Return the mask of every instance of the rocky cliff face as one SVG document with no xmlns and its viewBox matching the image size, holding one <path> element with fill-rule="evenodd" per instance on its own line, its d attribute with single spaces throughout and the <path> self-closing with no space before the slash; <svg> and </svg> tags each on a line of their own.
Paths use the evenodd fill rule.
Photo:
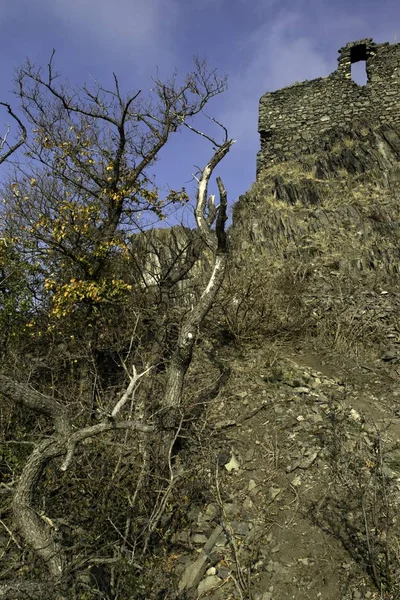
<svg viewBox="0 0 400 600">
<path fill-rule="evenodd" d="M 232 245 L 239 262 L 264 255 L 285 261 L 291 257 L 336 269 L 381 270 L 391 274 L 399 272 L 399 236 L 400 130 L 387 125 L 373 128 L 364 123 L 356 128 L 332 132 L 321 151 L 300 156 L 298 160 L 290 160 L 267 168 L 260 179 L 249 192 L 242 196 L 234 208 L 233 225 L 231 232 Z"/>
<path fill-rule="evenodd" d="M 375 127 L 366 123 L 358 124 L 350 128 L 331 132 L 322 149 L 269 167 L 249 191 L 235 204 L 230 238 L 232 251 L 232 278 L 238 282 L 263 281 L 263 293 L 266 299 L 262 314 L 267 314 L 270 321 L 277 321 L 273 331 L 280 332 L 294 327 L 318 336 L 325 347 L 331 343 L 347 351 L 352 345 L 357 353 L 372 348 L 377 357 L 393 340 L 400 343 L 400 331 L 398 281 L 400 257 L 400 129 L 386 125 Z"/>
<path fill-rule="evenodd" d="M 267 326 L 267 331 L 279 334 L 308 329 L 308 333 L 319 334 L 325 345 L 330 340 L 337 345 L 341 341 L 347 349 L 353 342 L 359 347 L 360 335 L 366 348 L 374 346 L 378 354 L 387 344 L 400 340 L 398 277 L 400 261 L 400 129 L 386 125 L 376 127 L 366 122 L 359 122 L 350 128 L 333 130 L 319 149 L 269 167 L 254 185 L 234 206 L 233 223 L 229 233 L 231 251 L 230 272 L 225 284 L 221 302 L 223 316 L 232 330 L 251 336 L 251 327 L 256 332 Z M 138 238 L 138 252 L 145 255 L 144 277 L 147 285 L 166 279 L 193 255 L 195 233 L 180 227 L 169 230 L 159 230 Z M 209 256 L 203 254 L 179 286 L 179 304 L 188 305 L 201 290 L 210 267 Z"/>
</svg>

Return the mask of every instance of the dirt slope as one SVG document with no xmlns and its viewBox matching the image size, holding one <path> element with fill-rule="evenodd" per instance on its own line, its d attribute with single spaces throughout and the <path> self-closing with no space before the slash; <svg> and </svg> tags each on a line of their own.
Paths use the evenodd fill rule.
<svg viewBox="0 0 400 600">
<path fill-rule="evenodd" d="M 202 458 L 216 457 L 216 463 L 210 465 L 210 489 L 214 490 L 214 500 L 193 511 L 191 526 L 179 539 L 188 541 L 179 547 L 175 569 L 183 582 L 201 552 L 201 548 L 220 524 L 223 529 L 209 553 L 199 584 L 186 591 L 188 598 L 204 597 L 221 600 L 237 598 L 257 600 L 303 599 L 342 600 L 349 599 L 398 598 L 400 566 L 396 538 L 400 531 L 396 516 L 399 499 L 400 455 L 400 420 L 396 416 L 397 405 L 394 366 L 390 375 L 382 362 L 365 366 L 321 357 L 312 351 L 267 345 L 263 348 L 250 348 L 229 358 L 232 369 L 229 383 L 209 408 L 208 422 L 213 431 Z"/>
</svg>

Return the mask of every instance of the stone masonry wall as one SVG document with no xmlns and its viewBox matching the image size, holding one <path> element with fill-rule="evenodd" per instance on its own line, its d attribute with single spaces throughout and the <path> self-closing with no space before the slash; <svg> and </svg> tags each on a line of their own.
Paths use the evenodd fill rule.
<svg viewBox="0 0 400 600">
<path fill-rule="evenodd" d="M 259 129 L 261 148 L 257 158 L 257 178 L 269 166 L 278 162 L 289 160 L 301 154 L 314 152 L 324 144 L 325 134 L 333 129 L 345 129 L 357 127 L 357 123 L 368 122 L 368 124 L 400 126 L 400 44 L 375 44 L 371 38 L 349 43 L 339 50 L 338 69 L 327 77 L 299 83 L 271 93 L 267 93 L 260 99 L 259 116 Z M 359 61 L 366 61 L 367 85 L 359 85 L 351 79 L 351 65 Z"/>
</svg>

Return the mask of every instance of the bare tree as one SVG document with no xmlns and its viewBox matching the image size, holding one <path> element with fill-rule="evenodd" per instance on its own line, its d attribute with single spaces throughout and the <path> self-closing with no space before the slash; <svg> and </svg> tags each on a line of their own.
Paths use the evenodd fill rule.
<svg viewBox="0 0 400 600">
<path fill-rule="evenodd" d="M 17 383 L 5 376 L 0 376 L 0 393 L 12 402 L 49 418 L 53 424 L 54 432 L 50 437 L 46 438 L 35 447 L 24 468 L 13 495 L 12 506 L 15 522 L 25 541 L 44 561 L 51 578 L 51 585 L 58 587 L 64 581 L 67 560 L 61 543 L 54 539 L 54 526 L 49 518 L 41 514 L 34 500 L 35 491 L 46 467 L 52 460 L 64 456 L 60 469 L 66 471 L 72 459 L 77 444 L 106 432 L 127 429 L 149 433 L 154 427 L 141 424 L 131 420 L 123 421 L 113 419 L 105 420 L 93 426 L 74 430 L 72 426 L 71 416 L 63 405 L 52 397 L 39 393 L 28 385 Z M 9 586 L 2 591 L 0 586 L 0 598 L 12 597 L 15 587 Z M 113 410 L 114 416 L 118 413 L 121 401 L 119 401 Z M 16 588 L 21 590 L 21 582 L 17 581 Z M 30 589 L 24 582 L 26 593 Z M 127 393 L 133 393 L 128 386 Z M 63 597 L 62 589 L 59 596 Z M 35 590 L 36 583 L 32 582 Z"/>
<path fill-rule="evenodd" d="M 204 61 L 195 59 L 193 71 L 180 79 L 176 73 L 167 82 L 155 77 L 148 97 L 139 90 L 125 95 L 117 75 L 113 75 L 113 85 L 107 88 L 96 82 L 74 89 L 62 82 L 55 68 L 53 52 L 45 69 L 36 68 L 29 60 L 17 73 L 16 92 L 21 101 L 23 112 L 32 129 L 32 136 L 27 143 L 27 162 L 18 169 L 3 193 L 7 201 L 4 221 L 9 229 L 15 231 L 14 242 L 18 250 L 35 269 L 35 295 L 38 300 L 32 310 L 33 314 L 39 308 L 42 330 L 49 323 L 66 341 L 75 335 L 76 323 L 72 318 L 70 336 L 66 332 L 66 316 L 72 315 L 77 306 L 86 318 L 79 331 L 83 351 L 91 360 L 81 361 L 81 392 L 93 406 L 93 414 L 97 407 L 93 392 L 99 368 L 96 363 L 99 329 L 99 314 L 119 301 L 138 294 L 133 275 L 132 237 L 142 230 L 147 229 L 166 217 L 171 204 L 177 207 L 190 200 L 185 190 L 172 190 L 163 196 L 153 183 L 151 168 L 171 135 L 183 128 L 200 133 L 194 126 L 196 116 L 202 113 L 210 99 L 226 90 L 226 79 L 207 67 Z M 160 287 L 164 291 L 184 275 L 174 269 Z M 128 256 L 119 278 L 115 278 L 115 262 Z M 197 243 L 192 261 L 198 259 L 201 244 Z M 43 310 L 43 297 L 53 310 Z"/>
<path fill-rule="evenodd" d="M 118 435 L 134 430 L 140 439 L 151 439 L 160 450 L 164 467 L 170 475 L 163 497 L 148 526 L 149 532 L 154 531 L 165 507 L 168 495 L 178 475 L 172 460 L 174 442 L 180 434 L 184 417 L 183 399 L 186 374 L 192 360 L 194 346 L 201 326 L 215 299 L 224 277 L 228 255 L 225 227 L 227 202 L 227 194 L 221 179 L 217 178 L 219 204 L 208 193 L 208 185 L 213 172 L 229 151 L 234 141 L 229 139 L 225 127 L 222 143 L 198 129 L 187 120 L 204 109 L 205 102 L 225 87 L 213 72 L 208 74 L 203 63 L 196 63 L 196 74 L 188 77 L 182 87 L 155 81 L 155 90 L 160 103 L 156 108 L 145 105 L 133 107 L 139 96 L 139 92 L 124 100 L 115 76 L 115 90 L 105 90 L 98 85 L 96 93 L 84 88 L 86 103 L 77 104 L 77 95 L 57 86 L 51 58 L 46 78 L 30 64 L 18 74 L 19 89 L 25 113 L 38 130 L 40 141 L 29 148 L 32 154 L 45 170 L 35 176 L 35 200 L 26 206 L 21 202 L 22 192 L 15 195 L 15 204 L 28 221 L 43 206 L 40 197 L 55 199 L 51 211 L 56 209 L 56 192 L 60 183 L 79 197 L 80 201 L 99 201 L 102 207 L 101 216 L 90 231 L 93 243 L 90 247 L 78 246 L 85 234 L 72 228 L 70 236 L 58 238 L 49 231 L 33 231 L 45 249 L 56 252 L 71 264 L 84 265 L 82 275 L 93 281 L 104 272 L 107 253 L 97 253 L 93 248 L 98 244 L 113 240 L 124 221 L 124 211 L 137 204 L 152 210 L 154 201 L 135 195 L 146 186 L 145 172 L 171 134 L 180 126 L 187 127 L 213 144 L 213 154 L 206 166 L 195 176 L 198 184 L 195 214 L 198 237 L 202 240 L 184 260 L 174 261 L 160 282 L 161 287 L 172 287 L 182 281 L 200 257 L 204 246 L 213 257 L 208 279 L 197 301 L 185 309 L 178 327 L 176 344 L 166 365 L 165 384 L 158 415 L 141 410 L 137 392 L 143 381 L 155 378 L 155 364 L 142 360 L 143 368 L 122 361 L 128 381 L 119 396 L 107 398 L 108 411 L 94 424 L 87 424 L 88 406 L 81 405 L 83 418 L 76 414 L 77 403 L 63 401 L 63 390 L 53 389 L 53 393 L 42 393 L 28 382 L 18 381 L 9 374 L 0 375 L 0 393 L 10 406 L 17 406 L 45 417 L 49 424 L 33 443 L 34 447 L 18 479 L 10 489 L 14 524 L 24 542 L 45 564 L 49 576 L 48 586 L 33 579 L 23 579 L 0 587 L 0 599 L 15 598 L 20 594 L 48 596 L 50 587 L 58 599 L 66 598 L 73 561 L 51 514 L 40 509 L 37 493 L 49 465 L 68 475 L 80 446 L 91 447 L 100 436 L 116 436 L 121 448 L 127 439 Z M 89 121 L 96 131 L 91 141 L 91 157 L 97 152 L 97 158 L 85 159 L 79 154 L 85 139 L 83 132 Z M 60 158 L 59 150 L 65 142 L 66 124 L 82 133 Z M 96 126 L 99 122 L 108 126 L 111 137 L 109 144 Z M 52 168 L 54 179 L 47 185 L 44 175 Z M 111 104 L 120 116 L 114 117 L 105 97 L 111 98 Z M 56 101 L 48 105 L 43 89 Z M 153 407 L 152 398 L 144 398 Z"/>
<path fill-rule="evenodd" d="M 132 420 L 119 420 L 119 415 L 134 393 L 144 372 L 139 374 L 134 369 L 127 388 L 116 403 L 109 416 L 96 425 L 75 429 L 67 408 L 54 398 L 40 393 L 27 384 L 18 383 L 6 376 L 0 376 L 0 393 L 11 402 L 46 416 L 52 421 L 54 433 L 36 445 L 25 466 L 13 494 L 12 506 L 15 522 L 25 541 L 45 562 L 54 587 L 60 586 L 60 598 L 63 597 L 62 583 L 69 566 L 61 542 L 55 540 L 51 518 L 40 514 L 34 500 L 36 488 L 49 462 L 64 456 L 60 469 L 66 471 L 73 458 L 76 445 L 107 432 L 128 429 L 145 433 L 156 432 L 154 424 L 145 424 Z M 181 416 L 181 401 L 186 372 L 190 364 L 194 345 L 201 325 L 214 300 L 223 280 L 227 259 L 227 248 L 225 228 L 227 199 L 225 190 L 221 180 L 217 179 L 220 195 L 220 203 L 216 207 L 212 197 L 208 205 L 212 210 L 213 218 L 209 220 L 206 209 L 207 185 L 210 177 L 217 164 L 225 157 L 234 142 L 227 139 L 218 149 L 202 172 L 199 181 L 196 211 L 196 221 L 214 255 L 213 267 L 207 284 L 198 302 L 186 315 L 180 329 L 176 349 L 167 370 L 167 383 L 163 404 L 166 412 L 163 416 L 163 431 L 157 430 L 162 446 L 167 449 L 167 457 L 171 455 L 171 445 L 176 436 Z M 11 598 L 16 589 L 9 586 L 2 592 L 0 587 L 0 598 Z M 16 582 L 17 589 L 21 589 L 22 583 Z M 210 229 L 215 220 L 215 230 Z M 37 585 L 34 581 L 32 589 Z"/>
<path fill-rule="evenodd" d="M 96 278 L 101 276 L 108 258 L 103 246 L 116 241 L 121 229 L 138 231 L 137 215 L 147 215 L 155 220 L 162 217 L 168 202 L 186 200 L 186 194 L 173 193 L 162 200 L 153 185 L 148 171 L 171 136 L 184 126 L 192 128 L 191 122 L 213 97 L 226 90 L 226 80 L 208 69 L 204 61 L 195 60 L 194 69 L 180 84 L 176 74 L 167 82 L 155 77 L 149 98 L 143 98 L 140 90 L 124 96 L 115 73 L 113 89 L 107 89 L 95 82 L 91 90 L 87 85 L 74 91 L 58 83 L 59 75 L 54 69 L 54 51 L 45 73 L 28 62 L 19 72 L 17 78 L 17 93 L 21 100 L 22 108 L 36 135 L 28 149 L 35 166 L 30 168 L 30 176 L 19 182 L 20 188 L 14 199 L 14 209 L 26 223 L 36 226 L 39 214 L 53 220 L 60 217 L 59 210 L 60 199 L 65 195 L 79 207 L 91 205 L 96 211 L 96 222 L 82 239 L 70 226 L 61 238 L 54 235 L 54 229 L 44 226 L 36 228 L 36 235 L 43 250 L 50 248 L 59 256 L 79 267 L 84 277 Z M 32 169 L 36 171 L 32 188 Z"/>
</svg>

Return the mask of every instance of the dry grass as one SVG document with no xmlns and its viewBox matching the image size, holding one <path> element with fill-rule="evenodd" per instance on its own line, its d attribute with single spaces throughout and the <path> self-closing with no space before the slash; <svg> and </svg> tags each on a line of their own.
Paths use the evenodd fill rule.
<svg viewBox="0 0 400 600">
<path fill-rule="evenodd" d="M 255 183 L 242 202 L 234 210 L 234 221 L 240 231 L 238 251 L 235 229 L 231 233 L 233 251 L 237 265 L 229 274 L 220 297 L 221 322 L 235 339 L 250 339 L 255 335 L 280 335 L 296 337 L 301 329 L 303 336 L 313 338 L 316 344 L 325 345 L 338 352 L 349 352 L 357 357 L 367 350 L 376 354 L 387 341 L 388 332 L 396 328 L 395 323 L 377 317 L 380 312 L 380 298 L 374 300 L 377 304 L 373 310 L 368 293 L 375 291 L 396 289 L 396 271 L 398 260 L 398 235 L 396 224 L 400 218 L 399 204 L 389 188 L 382 188 L 375 182 L 347 175 L 347 180 L 331 182 L 320 206 L 312 207 L 284 202 L 274 195 L 272 174 L 282 170 L 285 181 L 292 182 L 295 177 L 302 176 L 301 164 L 285 163 L 272 168 L 261 180 Z M 253 214 L 256 206 L 257 210 L 256 220 Z"/>
<path fill-rule="evenodd" d="M 380 593 L 380 598 L 387 600 L 398 598 L 400 593 L 400 559 L 398 539 L 400 534 L 399 523 L 397 517 L 400 501 L 398 486 L 388 467 L 388 446 L 385 441 L 386 432 L 377 430 L 366 433 L 360 424 L 350 421 L 345 408 L 331 405 L 330 426 L 325 437 L 325 449 L 330 465 L 330 476 L 331 484 L 321 501 L 312 505 L 310 514 L 315 523 L 339 540 L 357 563 L 362 565 L 370 575 Z"/>
</svg>

